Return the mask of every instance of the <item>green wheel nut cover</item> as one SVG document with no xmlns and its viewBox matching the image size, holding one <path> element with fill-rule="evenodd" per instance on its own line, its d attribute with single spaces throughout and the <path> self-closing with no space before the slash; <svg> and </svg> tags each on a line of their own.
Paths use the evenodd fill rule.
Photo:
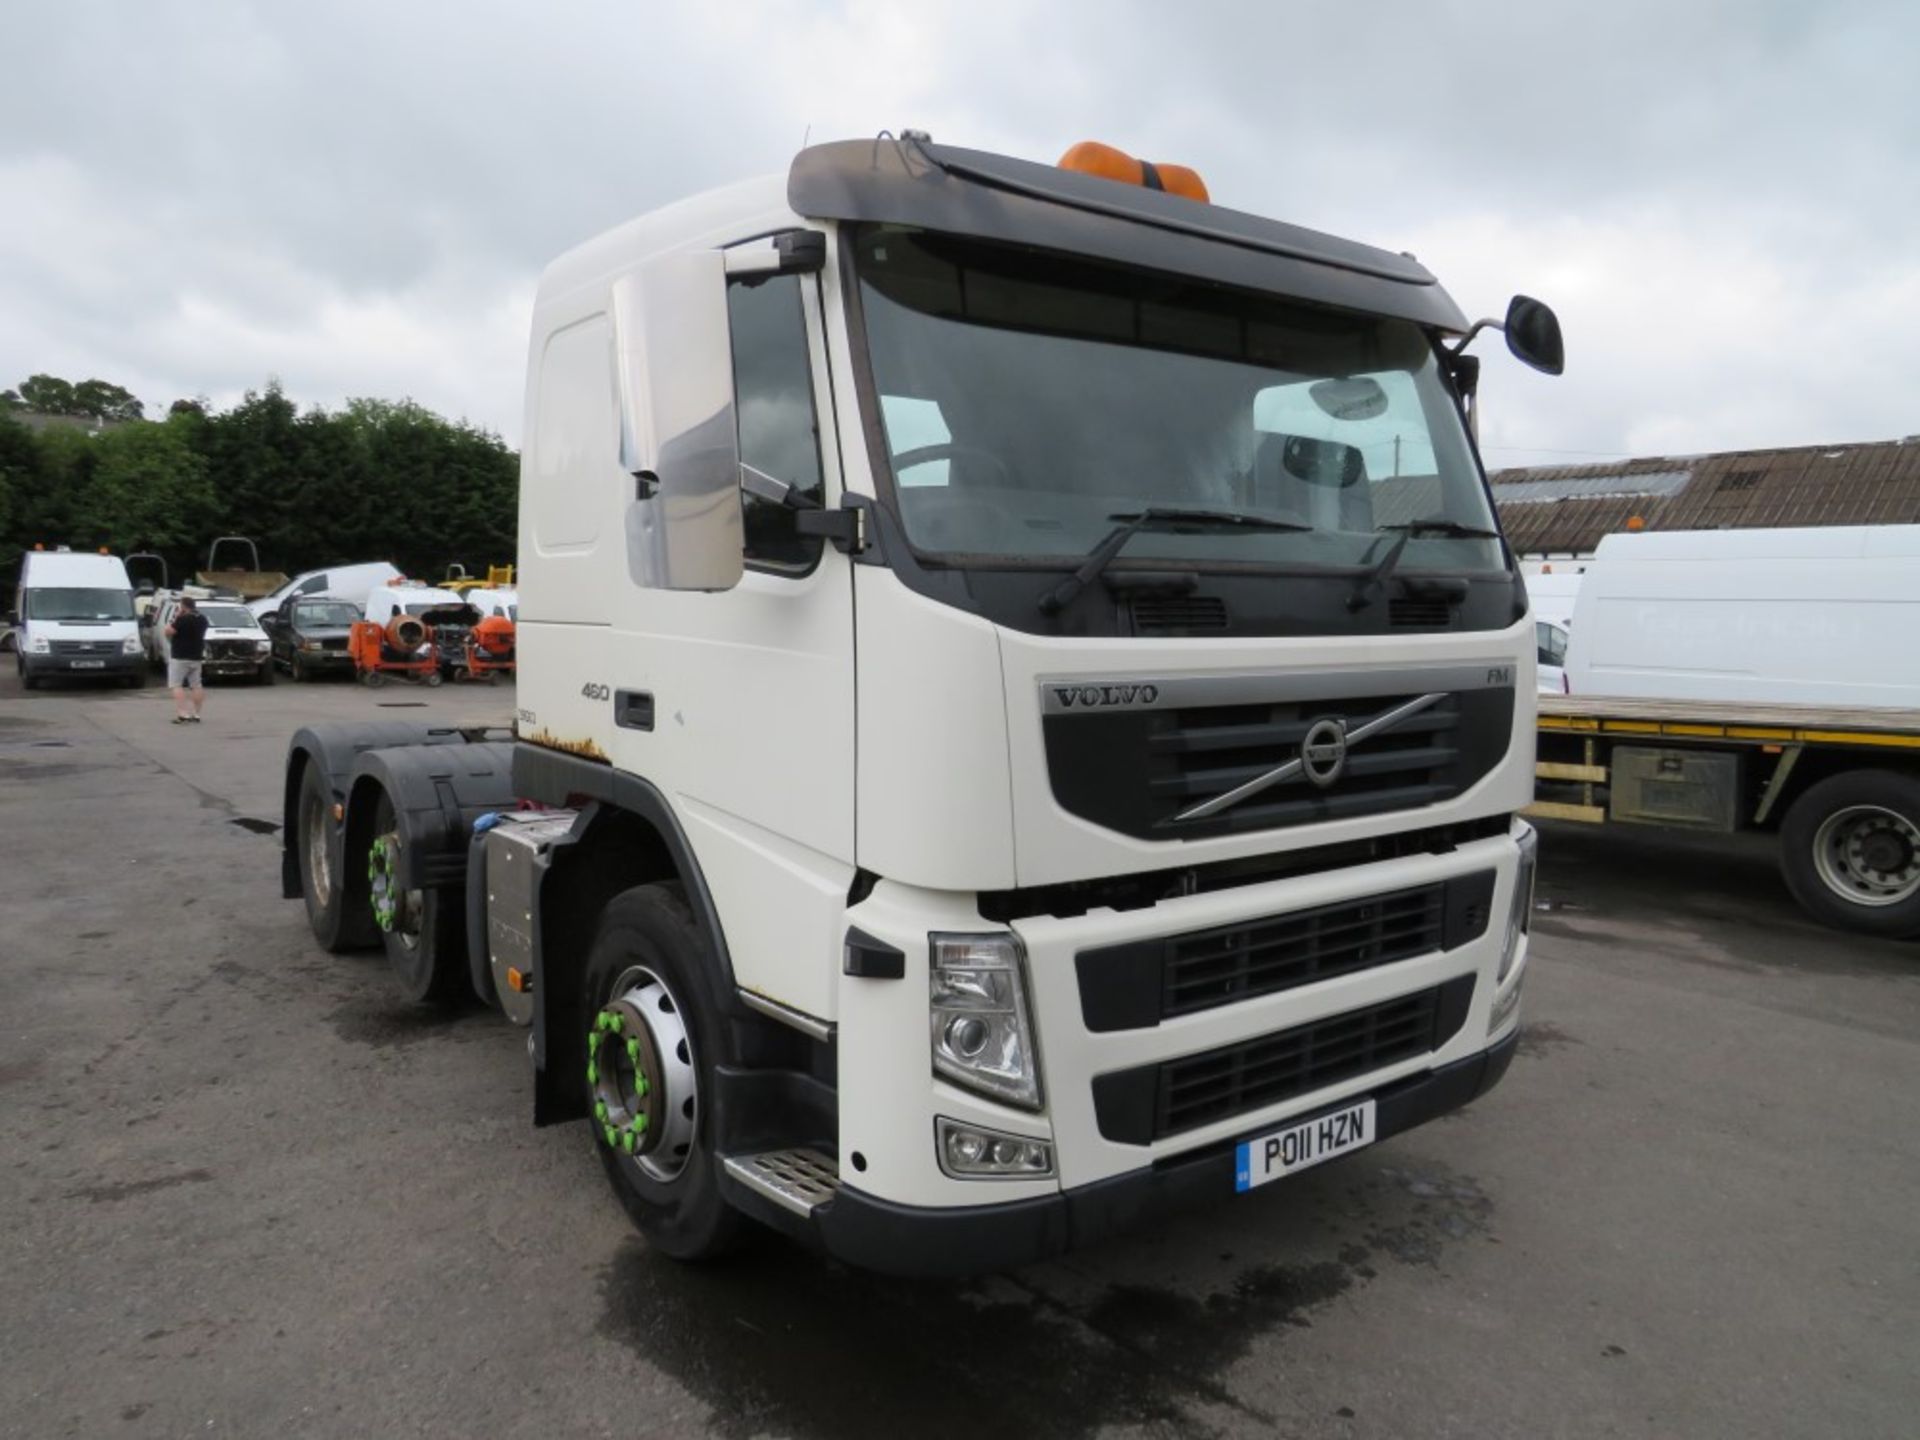
<svg viewBox="0 0 1920 1440">
<path fill-rule="evenodd" d="M 604 1100 L 596 1101 L 594 1113 L 596 1119 L 604 1123 L 606 1122 L 608 1114 L 608 1108 Z"/>
<path fill-rule="evenodd" d="M 616 1132 L 610 1124 L 603 1127 L 603 1131 L 606 1142 L 611 1147 L 616 1147 L 618 1143 L 616 1136 Z"/>
</svg>

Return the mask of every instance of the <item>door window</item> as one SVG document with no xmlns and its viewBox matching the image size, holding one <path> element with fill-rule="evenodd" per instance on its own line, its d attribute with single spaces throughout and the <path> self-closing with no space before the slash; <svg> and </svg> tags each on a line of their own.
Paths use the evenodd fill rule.
<svg viewBox="0 0 1920 1440">
<path fill-rule="evenodd" d="M 819 504 L 824 497 L 811 370 L 798 274 L 730 284 L 728 295 L 741 462 L 786 483 Z M 818 559 L 824 540 L 797 533 L 794 510 L 743 491 L 745 556 L 749 564 L 790 573 L 808 572 Z"/>
</svg>

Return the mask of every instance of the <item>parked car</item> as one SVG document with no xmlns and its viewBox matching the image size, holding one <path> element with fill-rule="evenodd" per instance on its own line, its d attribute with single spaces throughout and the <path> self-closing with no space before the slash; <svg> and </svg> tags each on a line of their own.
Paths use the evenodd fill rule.
<svg viewBox="0 0 1920 1440">
<path fill-rule="evenodd" d="M 348 647 L 351 626 L 362 617 L 362 606 L 343 599 L 293 597 L 284 601 L 280 609 L 265 618 L 273 660 L 299 682 L 327 674 L 351 674 L 355 666 Z"/>
<path fill-rule="evenodd" d="M 245 604 L 236 599 L 195 598 L 196 607 L 208 623 L 202 672 L 205 676 L 247 678 L 258 684 L 271 683 L 272 671 L 269 636 Z M 164 591 L 157 599 L 148 631 L 152 653 L 162 666 L 171 658 L 171 643 L 166 631 L 180 611 L 181 593 Z"/>
<path fill-rule="evenodd" d="M 373 588 L 400 580 L 402 576 L 398 568 L 388 562 L 367 562 L 303 572 L 262 598 L 249 603 L 249 607 L 258 618 L 279 611 L 287 600 L 295 598 L 330 598 L 347 600 L 364 607 Z"/>
<path fill-rule="evenodd" d="M 1536 620 L 1537 655 L 1537 688 L 1540 693 L 1564 694 L 1569 692 L 1569 684 L 1565 668 L 1569 633 L 1564 626 L 1548 621 Z"/>
<path fill-rule="evenodd" d="M 22 687 L 29 690 L 50 677 L 111 678 L 135 688 L 142 683 L 144 666 L 131 585 L 122 559 L 99 553 L 75 553 L 64 550 L 34 550 L 24 554 L 10 622 L 18 628 L 13 641 Z"/>
</svg>

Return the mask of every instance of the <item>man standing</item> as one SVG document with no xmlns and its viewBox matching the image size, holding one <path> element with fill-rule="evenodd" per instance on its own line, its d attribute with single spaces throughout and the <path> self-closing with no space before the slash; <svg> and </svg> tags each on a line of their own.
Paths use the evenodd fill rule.
<svg viewBox="0 0 1920 1440">
<path fill-rule="evenodd" d="M 199 723 L 204 699 L 202 672 L 208 621 L 198 613 L 195 600 L 189 596 L 182 596 L 175 614 L 165 633 L 169 640 L 168 679 L 176 706 L 175 724 Z"/>
</svg>

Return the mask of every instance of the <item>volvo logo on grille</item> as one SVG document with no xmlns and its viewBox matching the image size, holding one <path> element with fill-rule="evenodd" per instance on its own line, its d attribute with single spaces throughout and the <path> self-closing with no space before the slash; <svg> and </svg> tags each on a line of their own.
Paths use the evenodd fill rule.
<svg viewBox="0 0 1920 1440">
<path fill-rule="evenodd" d="M 1334 717 L 1324 717 L 1314 721 L 1308 728 L 1301 744 L 1300 763 L 1303 776 L 1317 788 L 1327 789 L 1342 776 L 1347 761 L 1348 741 L 1344 721 Z"/>
<path fill-rule="evenodd" d="M 1159 699 L 1159 688 L 1151 683 L 1118 683 L 1114 684 L 1058 685 L 1051 687 L 1056 701 L 1062 709 L 1151 706 Z"/>
</svg>

